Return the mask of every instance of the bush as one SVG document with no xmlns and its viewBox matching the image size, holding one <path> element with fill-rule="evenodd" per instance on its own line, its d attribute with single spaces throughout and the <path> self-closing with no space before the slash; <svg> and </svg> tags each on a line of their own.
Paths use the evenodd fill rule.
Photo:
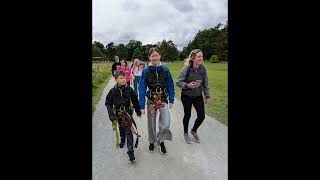
<svg viewBox="0 0 320 180">
<path fill-rule="evenodd" d="M 219 61 L 218 56 L 216 55 L 212 55 L 209 61 L 212 63 L 218 63 Z"/>
</svg>

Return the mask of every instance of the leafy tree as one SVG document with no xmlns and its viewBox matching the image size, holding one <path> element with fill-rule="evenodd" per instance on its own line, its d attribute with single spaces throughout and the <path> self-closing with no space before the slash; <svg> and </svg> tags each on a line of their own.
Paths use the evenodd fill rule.
<svg viewBox="0 0 320 180">
<path fill-rule="evenodd" d="M 209 61 L 212 63 L 218 63 L 219 61 L 218 56 L 216 55 L 212 55 Z"/>
</svg>

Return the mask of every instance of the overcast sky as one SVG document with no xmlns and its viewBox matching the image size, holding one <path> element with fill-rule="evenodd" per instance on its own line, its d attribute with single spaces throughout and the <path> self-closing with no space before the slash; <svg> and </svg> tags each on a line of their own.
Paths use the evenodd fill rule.
<svg viewBox="0 0 320 180">
<path fill-rule="evenodd" d="M 192 40 L 198 31 L 201 30 L 213 27 L 219 23 L 225 23 L 228 18 L 228 0 L 93 0 L 93 20 L 92 28 L 93 32 L 93 41 L 100 41 L 105 45 L 113 41 L 117 45 L 120 43 L 126 44 L 132 39 L 141 41 L 143 45 L 150 43 L 150 44 L 154 44 L 163 40 L 164 39 L 173 41 L 177 46 L 180 51 L 185 46 Z"/>
</svg>

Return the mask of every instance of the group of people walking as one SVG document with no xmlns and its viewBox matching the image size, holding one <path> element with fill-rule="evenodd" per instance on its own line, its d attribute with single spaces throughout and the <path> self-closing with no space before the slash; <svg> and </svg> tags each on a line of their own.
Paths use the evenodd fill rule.
<svg viewBox="0 0 320 180">
<path fill-rule="evenodd" d="M 148 131 L 149 151 L 154 152 L 155 146 L 159 146 L 161 155 L 168 153 L 165 144 L 166 140 L 172 141 L 172 133 L 170 130 L 170 113 L 169 109 L 173 108 L 175 95 L 174 88 L 174 82 L 168 67 L 161 65 L 161 54 L 158 48 L 154 47 L 149 49 L 148 56 L 150 62 L 144 67 L 139 59 L 135 58 L 130 68 L 125 59 L 119 60 L 118 56 L 115 57 L 115 62 L 112 67 L 112 74 L 116 81 L 116 85 L 110 90 L 106 98 L 105 104 L 108 110 L 109 118 L 113 124 L 119 126 L 120 136 L 121 141 L 119 145 L 122 149 L 127 140 L 128 155 L 131 162 L 135 160 L 134 154 L 133 134 L 137 135 L 137 141 L 139 136 L 138 130 L 135 122 L 132 116 L 134 112 L 140 117 L 146 114 L 148 121 Z M 203 63 L 203 53 L 199 48 L 191 51 L 176 81 L 176 85 L 182 89 L 181 94 L 181 99 L 184 110 L 184 116 L 182 122 L 184 129 L 183 138 L 186 143 L 190 144 L 193 138 L 195 142 L 200 143 L 200 139 L 198 135 L 197 131 L 205 118 L 205 111 L 204 104 L 207 104 L 210 98 L 210 88 L 208 78 L 207 70 Z M 188 127 L 191 114 L 192 104 L 197 112 L 197 118 L 190 132 L 192 139 L 190 138 Z M 156 118 L 159 111 L 159 131 L 156 130 Z M 129 86 L 134 85 L 134 90 Z M 135 147 L 139 144 L 136 140 Z"/>
</svg>

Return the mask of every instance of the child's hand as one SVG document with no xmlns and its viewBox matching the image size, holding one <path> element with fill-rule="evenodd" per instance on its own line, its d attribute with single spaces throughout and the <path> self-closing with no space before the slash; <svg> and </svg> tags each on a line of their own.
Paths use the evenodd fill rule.
<svg viewBox="0 0 320 180">
<path fill-rule="evenodd" d="M 169 109 L 172 109 L 173 108 L 173 104 L 171 103 L 169 103 Z"/>
<path fill-rule="evenodd" d="M 141 111 L 140 110 L 136 112 L 136 114 L 140 119 L 141 117 Z"/>
<path fill-rule="evenodd" d="M 143 109 L 141 109 L 141 116 L 145 114 L 145 110 Z"/>
</svg>

